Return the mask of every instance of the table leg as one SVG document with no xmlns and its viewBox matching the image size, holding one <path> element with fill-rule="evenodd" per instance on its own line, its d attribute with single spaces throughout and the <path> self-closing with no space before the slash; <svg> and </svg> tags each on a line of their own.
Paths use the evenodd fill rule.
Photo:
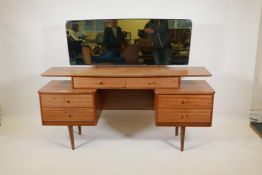
<svg viewBox="0 0 262 175">
<path fill-rule="evenodd" d="M 82 133 L 81 126 L 78 126 L 78 131 L 80 136 Z"/>
<path fill-rule="evenodd" d="M 74 140 L 73 127 L 74 126 L 68 126 L 69 134 L 71 143 L 71 147 L 73 151 L 75 149 Z"/>
<path fill-rule="evenodd" d="M 184 150 L 184 146 L 185 132 L 185 128 L 187 128 L 183 126 L 182 128 L 181 126 L 181 141 L 180 150 L 183 151 Z"/>
<path fill-rule="evenodd" d="M 175 128 L 175 136 L 178 136 L 179 128 L 177 125 Z"/>
</svg>

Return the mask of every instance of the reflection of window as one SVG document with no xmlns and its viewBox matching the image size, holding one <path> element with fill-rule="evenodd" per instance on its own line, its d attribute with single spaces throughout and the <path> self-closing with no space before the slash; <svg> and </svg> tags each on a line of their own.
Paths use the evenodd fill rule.
<svg viewBox="0 0 262 175">
<path fill-rule="evenodd" d="M 175 27 L 175 20 L 168 20 L 168 28 L 170 29 L 174 29 Z"/>
<path fill-rule="evenodd" d="M 192 27 L 192 25 L 191 20 L 183 19 L 178 19 L 174 20 L 168 20 L 168 28 L 171 29 L 184 28 L 191 29 Z"/>
<path fill-rule="evenodd" d="M 68 21 L 66 24 L 66 28 L 69 29 L 74 30 L 72 31 L 78 32 L 79 30 L 79 22 L 77 21 Z"/>
<path fill-rule="evenodd" d="M 94 24 L 93 26 L 94 21 L 85 21 L 85 30 L 88 31 L 93 31 L 93 30 L 94 26 L 93 28 Z"/>
<path fill-rule="evenodd" d="M 85 30 L 88 32 L 103 32 L 104 30 L 104 20 L 87 20 L 89 21 L 85 21 Z"/>
</svg>

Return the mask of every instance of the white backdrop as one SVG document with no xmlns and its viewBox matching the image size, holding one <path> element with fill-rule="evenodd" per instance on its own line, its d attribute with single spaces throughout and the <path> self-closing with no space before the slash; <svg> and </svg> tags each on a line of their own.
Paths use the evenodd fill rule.
<svg viewBox="0 0 262 175">
<path fill-rule="evenodd" d="M 193 27 L 189 66 L 204 66 L 212 72 L 213 77 L 207 79 L 216 91 L 215 102 L 215 111 L 223 111 L 233 113 L 246 114 L 247 118 L 250 109 L 252 85 L 253 81 L 259 24 L 261 3 L 260 0 L 172 0 L 151 1 L 135 0 L 131 1 L 115 0 L 106 1 L 98 0 L 63 0 L 0 0 L 0 96 L 0 101 L 5 114 L 19 116 L 20 114 L 40 116 L 39 103 L 37 94 L 37 90 L 50 79 L 40 77 L 40 74 L 52 66 L 69 66 L 69 61 L 67 49 L 65 26 L 66 20 L 108 18 L 185 18 L 192 19 Z"/>
</svg>

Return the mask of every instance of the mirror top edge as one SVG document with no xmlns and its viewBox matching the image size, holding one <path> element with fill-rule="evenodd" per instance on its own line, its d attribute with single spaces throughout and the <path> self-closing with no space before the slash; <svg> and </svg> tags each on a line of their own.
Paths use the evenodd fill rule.
<svg viewBox="0 0 262 175">
<path fill-rule="evenodd" d="M 124 18 L 95 18 L 79 19 L 70 19 L 65 21 L 67 22 L 80 21 L 84 21 L 99 20 L 142 20 L 157 19 L 173 20 L 187 20 L 191 22 L 192 22 L 192 19 L 186 18 L 159 18 L 155 17 L 151 18 L 145 17 L 137 18 L 139 17 L 130 18 L 126 18 L 122 17 Z"/>
</svg>

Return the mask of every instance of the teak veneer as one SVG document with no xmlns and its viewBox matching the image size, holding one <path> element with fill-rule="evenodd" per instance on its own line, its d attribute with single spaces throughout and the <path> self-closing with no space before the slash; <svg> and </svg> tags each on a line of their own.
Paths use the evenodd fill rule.
<svg viewBox="0 0 262 175">
<path fill-rule="evenodd" d="M 71 80 L 53 80 L 39 90 L 40 103 L 42 120 L 42 125 L 68 126 L 72 150 L 75 148 L 74 143 L 73 126 L 78 126 L 79 135 L 81 132 L 81 126 L 96 126 L 102 109 L 111 110 L 154 110 L 156 126 L 171 126 L 176 128 L 175 135 L 178 136 L 178 128 L 181 127 L 181 151 L 185 150 L 184 149 L 185 127 L 208 127 L 212 125 L 214 91 L 205 80 L 182 80 L 183 77 L 198 77 L 211 76 L 210 72 L 206 69 L 202 67 L 179 67 L 157 66 L 142 67 L 136 66 L 113 67 L 105 66 L 98 66 L 94 67 L 54 67 L 43 73 L 42 76 L 51 77 L 71 77 Z"/>
<path fill-rule="evenodd" d="M 202 67 L 175 67 L 169 66 L 171 67 L 165 66 L 94 66 L 90 67 L 53 67 L 48 70 L 42 74 L 42 76 L 51 77 L 143 77 L 141 78 L 150 77 L 195 77 L 210 76 L 212 75 L 206 68 Z"/>
</svg>

